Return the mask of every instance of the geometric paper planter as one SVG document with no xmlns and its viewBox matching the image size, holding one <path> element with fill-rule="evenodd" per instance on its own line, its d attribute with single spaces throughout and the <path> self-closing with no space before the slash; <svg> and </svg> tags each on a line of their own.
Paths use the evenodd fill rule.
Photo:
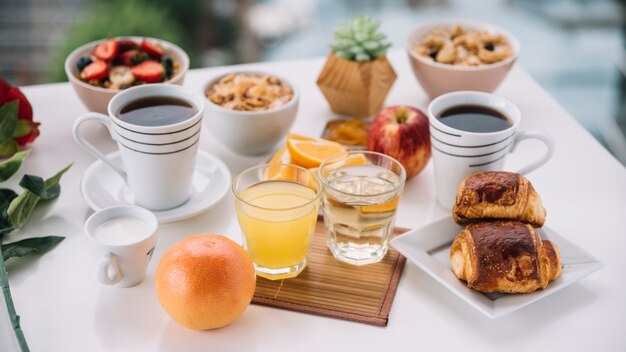
<svg viewBox="0 0 626 352">
<path fill-rule="evenodd" d="M 343 59 L 331 53 L 328 58 L 317 80 L 317 84 L 328 101 L 333 112 L 339 114 L 357 117 L 368 117 L 380 110 L 388 93 L 396 79 L 396 73 L 384 55 L 374 60 L 361 62 Z"/>
</svg>

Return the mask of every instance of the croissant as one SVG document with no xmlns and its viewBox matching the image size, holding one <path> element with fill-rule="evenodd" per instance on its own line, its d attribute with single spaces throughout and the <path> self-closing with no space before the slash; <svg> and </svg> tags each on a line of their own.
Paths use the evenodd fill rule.
<svg viewBox="0 0 626 352">
<path fill-rule="evenodd" d="M 504 172 L 478 172 L 470 175 L 463 180 L 457 192 L 456 202 L 453 208 L 453 216 L 455 221 L 460 224 L 466 224 L 471 222 L 482 221 L 486 219 L 505 219 L 516 220 L 531 224 L 536 227 L 541 227 L 545 223 L 546 211 L 542 204 L 540 196 L 526 178 L 516 173 Z"/>
<path fill-rule="evenodd" d="M 560 275 L 562 266 L 558 247 L 550 241 L 542 240 L 536 229 L 529 225 L 516 221 L 494 221 L 470 224 L 458 233 L 450 250 L 450 259 L 453 272 L 458 278 L 467 282 L 468 287 L 483 292 L 526 293 L 545 288 L 550 281 L 554 280 Z"/>
</svg>

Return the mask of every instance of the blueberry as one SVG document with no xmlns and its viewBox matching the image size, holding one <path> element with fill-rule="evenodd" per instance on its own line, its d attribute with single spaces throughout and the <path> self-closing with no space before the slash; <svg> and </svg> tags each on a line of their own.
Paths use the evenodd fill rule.
<svg viewBox="0 0 626 352">
<path fill-rule="evenodd" d="M 484 45 L 484 49 L 488 50 L 489 51 L 493 51 L 495 48 L 493 43 L 488 43 Z"/>
<path fill-rule="evenodd" d="M 77 67 L 79 71 L 81 71 L 87 66 L 92 63 L 92 62 L 91 58 L 87 57 L 82 57 L 80 58 L 79 58 L 76 64 Z"/>
<path fill-rule="evenodd" d="M 434 60 L 436 60 L 436 57 L 438 53 L 438 51 L 432 51 L 429 56 Z"/>
<path fill-rule="evenodd" d="M 173 64 L 172 60 L 168 57 L 167 56 L 163 56 L 161 60 L 161 64 L 163 65 L 166 77 L 170 77 L 172 75 L 173 71 Z"/>
</svg>

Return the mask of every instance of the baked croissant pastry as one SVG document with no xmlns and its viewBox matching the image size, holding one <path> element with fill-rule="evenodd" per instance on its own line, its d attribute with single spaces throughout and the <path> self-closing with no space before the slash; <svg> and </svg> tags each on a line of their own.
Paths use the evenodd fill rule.
<svg viewBox="0 0 626 352">
<path fill-rule="evenodd" d="M 541 198 L 527 179 L 520 174 L 507 172 L 478 172 L 470 175 L 462 181 L 457 192 L 456 202 L 453 208 L 453 216 L 455 221 L 460 224 L 466 224 L 471 222 L 482 221 L 486 219 L 504 219 L 517 220 L 539 227 L 543 226 L 546 216 L 546 211 L 541 202 Z"/>
<path fill-rule="evenodd" d="M 545 288 L 550 281 L 554 280 L 560 275 L 562 266 L 558 248 L 553 242 L 542 240 L 536 229 L 529 225 L 516 221 L 495 221 L 470 224 L 460 231 L 453 242 L 450 252 L 450 259 L 453 272 L 458 278 L 467 282 L 468 287 L 483 292 L 526 293 Z"/>
</svg>

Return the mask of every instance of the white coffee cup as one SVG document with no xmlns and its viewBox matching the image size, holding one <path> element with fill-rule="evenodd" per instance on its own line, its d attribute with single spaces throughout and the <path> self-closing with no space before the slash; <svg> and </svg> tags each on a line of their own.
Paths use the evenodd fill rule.
<svg viewBox="0 0 626 352">
<path fill-rule="evenodd" d="M 195 165 L 204 108 L 204 99 L 200 96 L 187 91 L 180 86 L 163 84 L 146 84 L 121 91 L 111 99 L 108 105 L 108 115 L 92 112 L 80 116 L 74 123 L 73 134 L 77 143 L 95 157 L 101 160 L 123 177 L 134 195 L 135 203 L 152 210 L 161 210 L 174 208 L 188 200 Z M 191 104 L 196 111 L 193 116 L 181 122 L 157 126 L 147 126 L 129 123 L 119 118 L 120 110 L 131 102 L 147 97 L 163 97 L 179 99 Z M 111 136 L 117 143 L 120 152 L 123 168 L 114 164 L 103 154 L 80 135 L 80 126 L 86 121 L 95 121 L 107 126 Z"/>
<path fill-rule="evenodd" d="M 119 287 L 129 287 L 137 285 L 144 280 L 147 267 L 154 251 L 157 240 L 156 232 L 158 225 L 158 221 L 153 213 L 141 207 L 130 205 L 121 205 L 102 209 L 91 215 L 85 223 L 84 230 L 90 250 L 97 257 L 96 277 L 101 284 L 108 285 L 115 285 Z"/>
<path fill-rule="evenodd" d="M 509 152 L 515 151 L 521 141 L 527 139 L 536 139 L 544 143 L 547 148 L 546 153 L 534 161 L 517 171 L 521 174 L 525 174 L 541 166 L 550 159 L 554 151 L 554 144 L 551 138 L 541 131 L 517 131 L 522 118 L 521 113 L 517 107 L 506 99 L 488 93 L 469 91 L 460 91 L 440 95 L 429 104 L 428 111 L 437 196 L 438 202 L 447 209 L 452 209 L 454 203 L 457 190 L 462 180 L 471 173 L 485 171 L 502 171 L 504 161 Z M 469 132 L 451 127 L 443 123 L 439 118 L 441 114 L 451 107 L 469 105 L 486 107 L 497 111 L 506 116 L 511 124 L 508 128 L 495 132 Z"/>
</svg>

